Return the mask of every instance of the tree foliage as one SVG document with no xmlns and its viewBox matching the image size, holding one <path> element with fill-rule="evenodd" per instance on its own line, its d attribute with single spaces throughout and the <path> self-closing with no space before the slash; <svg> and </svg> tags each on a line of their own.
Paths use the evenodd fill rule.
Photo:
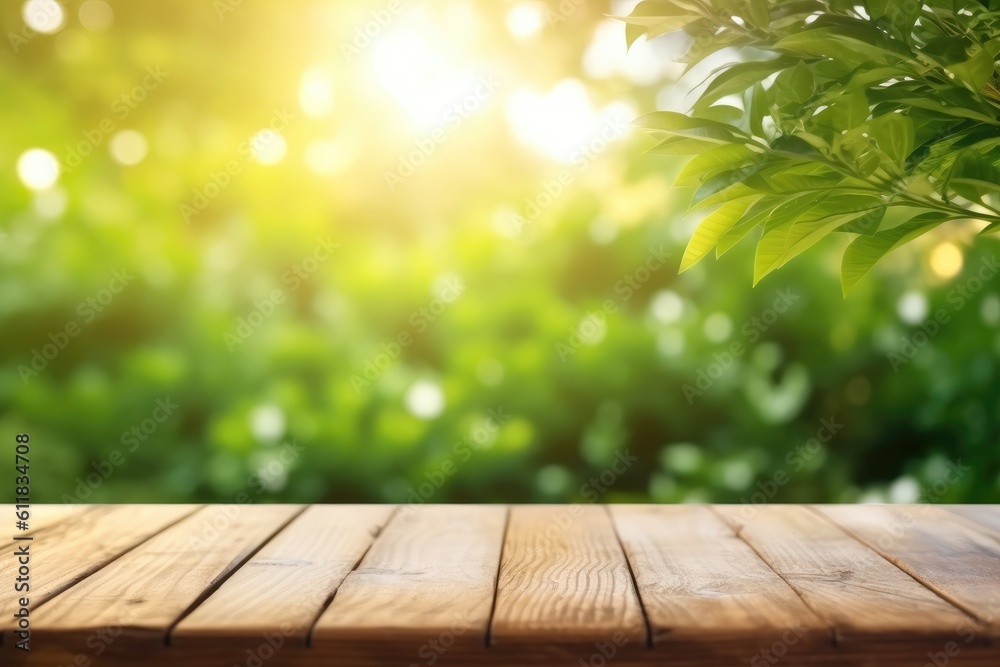
<svg viewBox="0 0 1000 667">
<path fill-rule="evenodd" d="M 762 228 L 755 259 L 754 283 L 833 232 L 856 235 L 843 257 L 842 281 L 845 294 L 887 252 L 948 221 L 973 218 L 987 222 L 983 233 L 1000 228 L 1000 85 L 995 64 L 1000 48 L 1000 0 L 645 0 L 626 18 L 628 43 L 682 30 L 688 38 L 685 73 L 704 61 L 718 65 L 696 90 L 697 98 L 688 114 L 657 110 L 639 121 L 659 139 L 653 153 L 691 155 L 676 184 L 695 188 L 691 210 L 706 214 L 688 245 L 680 269 L 688 269 L 714 249 L 719 256 L 758 227 Z"/>
</svg>

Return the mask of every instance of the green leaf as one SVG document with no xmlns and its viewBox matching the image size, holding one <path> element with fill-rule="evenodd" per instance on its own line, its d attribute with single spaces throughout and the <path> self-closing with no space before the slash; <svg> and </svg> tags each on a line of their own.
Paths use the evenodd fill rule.
<svg viewBox="0 0 1000 667">
<path fill-rule="evenodd" d="M 915 129 L 911 120 L 905 115 L 898 113 L 889 113 L 873 119 L 863 127 L 866 131 L 884 153 L 898 165 L 902 165 L 915 148 Z"/>
<path fill-rule="evenodd" d="M 694 155 L 677 178 L 676 185 L 695 189 L 689 211 L 712 211 L 690 245 L 685 268 L 708 253 L 713 245 L 720 256 L 758 227 L 763 227 L 755 260 L 755 282 L 832 232 L 861 234 L 848 258 L 848 287 L 864 272 L 865 253 L 905 241 L 914 224 L 969 217 L 996 220 L 979 206 L 1000 207 L 1000 74 L 996 60 L 1000 50 L 1000 0 L 649 0 L 640 11 L 648 28 L 656 24 L 652 17 L 699 17 L 683 28 L 691 40 L 684 62 L 685 73 L 722 63 L 700 82 L 684 79 L 685 94 L 693 99 L 690 114 L 667 114 L 642 120 L 662 140 L 654 152 Z M 740 101 L 720 104 L 726 96 Z"/>
<path fill-rule="evenodd" d="M 862 90 L 855 90 L 848 93 L 839 95 L 833 103 L 827 109 L 816 116 L 816 120 L 837 133 L 855 128 L 867 121 L 870 114 L 870 108 L 866 93 Z"/>
<path fill-rule="evenodd" d="M 868 236 L 864 235 L 860 236 L 851 243 L 846 250 L 842 262 L 841 276 L 843 293 L 846 296 L 859 280 L 865 276 L 881 258 L 894 249 L 919 236 L 944 222 L 948 217 L 945 213 L 929 212 L 893 229 Z"/>
<path fill-rule="evenodd" d="M 757 84 L 775 73 L 794 66 L 800 61 L 794 58 L 784 57 L 772 60 L 741 63 L 730 66 L 712 80 L 701 95 L 698 101 L 698 108 L 704 108 L 709 106 L 723 97 L 733 94 L 740 93 Z"/>
<path fill-rule="evenodd" d="M 881 25 L 880 19 L 884 18 L 906 42 L 910 42 L 913 29 L 920 14 L 922 2 L 895 0 L 867 0 L 868 13 L 877 24 Z"/>
<path fill-rule="evenodd" d="M 906 224 L 919 215 L 927 213 L 927 208 L 918 206 L 900 205 L 892 205 L 887 210 L 879 230 L 881 232 L 892 230 L 902 225 Z"/>
<path fill-rule="evenodd" d="M 632 122 L 638 126 L 656 133 L 662 133 L 697 140 L 714 145 L 751 142 L 751 138 L 739 128 L 713 119 L 694 117 L 674 112 L 661 111 L 646 114 Z"/>
<path fill-rule="evenodd" d="M 745 179 L 747 185 L 760 191 L 772 194 L 787 195 L 793 193 L 815 191 L 827 191 L 836 184 L 839 179 L 828 175 L 814 175 L 797 173 L 792 169 L 770 169 L 766 172 L 748 175 Z"/>
<path fill-rule="evenodd" d="M 774 91 L 776 102 L 779 107 L 790 105 L 802 105 L 812 97 L 815 87 L 814 77 L 810 67 L 800 61 L 795 67 L 782 71 L 777 77 L 774 83 Z"/>
<path fill-rule="evenodd" d="M 728 144 L 714 147 L 698 155 L 690 160 L 681 171 L 674 183 L 675 186 L 694 186 L 704 182 L 710 177 L 716 175 L 720 172 L 738 170 L 749 168 L 762 161 L 763 157 L 760 152 L 755 151 L 746 145 L 738 144 Z"/>
<path fill-rule="evenodd" d="M 837 232 L 842 232 L 858 234 L 874 234 L 880 229 L 881 223 L 887 211 L 886 207 L 880 207 L 866 213 L 858 219 L 848 223 L 838 229 Z"/>
<path fill-rule="evenodd" d="M 834 213 L 802 221 L 796 216 L 781 215 L 776 212 L 768 222 L 763 235 L 759 241 L 755 257 L 754 276 L 754 285 L 771 272 L 780 267 L 809 248 L 830 233 L 872 212 L 872 208 L 841 213 Z"/>
<path fill-rule="evenodd" d="M 724 124 L 731 127 L 738 127 L 743 121 L 745 117 L 745 112 L 740 108 L 729 105 L 716 104 L 712 106 L 698 111 L 697 117 L 702 119 L 711 120 Z"/>
<path fill-rule="evenodd" d="M 760 194 L 747 186 L 743 183 L 738 183 L 733 186 L 716 194 L 706 198 L 697 202 L 693 202 L 689 207 L 689 212 L 705 210 L 717 205 L 746 197 Z"/>
<path fill-rule="evenodd" d="M 781 39 L 774 45 L 774 49 L 780 52 L 790 52 L 808 56 L 830 58 L 844 63 L 850 66 L 858 66 L 868 63 L 898 63 L 908 58 L 910 54 L 904 46 L 895 42 L 873 27 L 866 25 L 852 27 L 823 27 L 810 29 L 791 34 Z"/>
<path fill-rule="evenodd" d="M 757 27 L 767 29 L 770 25 L 770 12 L 767 0 L 749 0 L 748 7 L 749 19 Z"/>
<path fill-rule="evenodd" d="M 993 233 L 1000 230 L 1000 222 L 993 222 L 988 225 L 979 232 L 979 235 L 983 235 Z"/>
<path fill-rule="evenodd" d="M 696 204 L 705 199 L 736 185 L 746 182 L 753 172 L 763 167 L 763 163 L 759 163 L 754 165 L 723 171 L 707 179 L 696 191 L 692 198 L 692 202 Z"/>
<path fill-rule="evenodd" d="M 749 109 L 749 124 L 752 135 L 766 139 L 766 133 L 763 124 L 763 119 L 771 113 L 766 92 L 760 83 L 755 83 L 751 91 Z"/>
<path fill-rule="evenodd" d="M 694 5 L 689 9 L 682 7 L 686 3 L 674 2 L 666 2 L 662 0 L 645 0 L 638 4 L 628 16 L 622 17 L 613 17 L 626 22 L 626 43 L 629 48 L 643 33 L 649 39 L 681 29 L 703 17 L 694 11 Z"/>
<path fill-rule="evenodd" d="M 897 97 L 886 94 L 895 92 L 889 89 L 885 89 L 872 93 L 873 97 L 880 95 L 891 100 L 898 109 L 906 109 L 910 107 L 929 110 L 943 116 L 951 116 L 957 118 L 970 119 L 994 125 L 998 124 L 996 119 L 979 110 L 971 108 L 967 105 L 963 105 L 950 103 L 944 98 L 929 99 L 912 96 Z"/>
<path fill-rule="evenodd" d="M 998 51 L 998 40 L 994 40 L 982 45 L 965 37 L 955 36 L 942 36 L 930 41 L 922 50 L 924 54 L 960 80 L 971 90 L 978 93 L 993 75 L 995 68 L 994 62 Z"/>
<path fill-rule="evenodd" d="M 690 138 L 681 136 L 671 136 L 647 151 L 649 153 L 665 155 L 696 155 L 719 146 L 718 142 L 694 138 Z"/>
<path fill-rule="evenodd" d="M 751 208 L 743 219 L 720 237 L 717 247 L 717 256 L 721 256 L 733 247 L 756 227 L 770 221 L 771 217 L 792 218 L 808 211 L 829 194 L 828 192 L 811 192 L 793 196 L 785 200 L 779 197 L 765 197 L 760 200 Z"/>
<path fill-rule="evenodd" d="M 961 196 L 973 202 L 978 202 L 988 194 L 1000 192 L 1000 183 L 993 181 L 988 181 L 977 179 L 976 178 L 952 178 L 949 184 L 953 190 Z M 970 214 L 971 218 L 975 214 Z"/>
<path fill-rule="evenodd" d="M 632 122 L 638 126 L 646 129 L 680 133 L 693 136 L 698 136 L 698 132 L 708 129 L 717 129 L 735 137 L 749 138 L 731 125 L 720 121 L 702 117 L 695 117 L 671 111 L 658 111 L 645 114 Z"/>
<path fill-rule="evenodd" d="M 628 50 L 638 39 L 646 33 L 646 27 L 634 24 L 626 24 L 625 28 L 626 38 L 626 46 Z"/>
<path fill-rule="evenodd" d="M 755 195 L 726 203 L 708 215 L 700 222 L 686 248 L 680 266 L 680 272 L 684 272 L 699 261 L 713 249 L 721 236 L 738 222 L 750 206 L 756 202 L 762 195 Z"/>
</svg>

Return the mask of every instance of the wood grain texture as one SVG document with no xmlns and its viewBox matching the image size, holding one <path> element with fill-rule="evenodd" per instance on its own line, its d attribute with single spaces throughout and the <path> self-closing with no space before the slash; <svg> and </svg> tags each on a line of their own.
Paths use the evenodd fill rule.
<svg viewBox="0 0 1000 667">
<path fill-rule="evenodd" d="M 288 640 L 304 644 L 314 622 L 344 579 L 358 563 L 388 519 L 394 507 L 381 505 L 321 505 L 310 507 L 270 541 L 203 603 L 175 627 L 171 634 L 171 643 L 178 644 L 200 639 L 215 641 L 218 637 L 254 638 L 279 628 Z"/>
<path fill-rule="evenodd" d="M 737 665 L 795 667 L 997 667 L 1000 663 L 999 639 L 984 607 L 999 591 L 997 571 L 1000 542 L 988 510 L 924 508 L 898 526 L 908 508 L 770 506 L 525 506 L 336 507 L 216 506 L 202 508 L 166 527 L 160 509 L 146 506 L 94 506 L 69 521 L 56 521 L 37 533 L 33 578 L 46 601 L 32 608 L 32 653 L 15 650 L 10 640 L 0 644 L 0 664 L 7 666 L 283 667 L 416 665 L 420 667 L 733 667 Z"/>
<path fill-rule="evenodd" d="M 330 605 L 319 619 L 313 631 L 312 642 L 315 647 L 337 643 L 348 651 L 357 641 L 399 644 L 401 660 L 418 661 L 419 646 L 445 634 L 450 645 L 483 649 L 492 606 L 507 508 L 500 506 L 423 505 L 400 508 L 356 569 L 347 576 Z"/>
<path fill-rule="evenodd" d="M 35 536 L 66 521 L 90 511 L 96 506 L 73 504 L 47 504 L 43 505 L 32 505 L 30 509 L 29 530 L 25 531 L 16 531 L 17 536 Z M 3 517 L 8 518 L 13 524 L 15 515 L 15 505 L 0 505 Z M 14 541 L 6 534 L 0 537 L 0 544 L 5 548 Z"/>
<path fill-rule="evenodd" d="M 124 553 L 196 511 L 198 505 L 109 505 L 95 507 L 86 512 L 71 513 L 66 519 L 37 534 L 33 541 L 20 543 L 30 547 L 31 557 L 30 601 L 36 609 L 54 596 L 102 568 Z M 8 612 L 21 594 L 5 584 L 0 590 L 0 628 L 7 632 L 13 625 L 13 620 Z M 4 558 L 0 563 L 0 582 L 13 582 L 19 563 L 13 558 Z"/>
<path fill-rule="evenodd" d="M 612 517 L 631 566 L 656 645 L 660 644 L 675 658 L 682 654 L 690 659 L 710 653 L 717 655 L 726 654 L 737 658 L 751 655 L 777 641 L 783 641 L 793 653 L 831 643 L 831 629 L 808 608 L 794 591 L 727 525 L 707 507 L 692 505 L 668 506 L 640 505 L 611 506 Z"/>
<path fill-rule="evenodd" d="M 957 628 L 969 620 L 967 616 L 842 530 L 802 506 L 772 505 L 753 508 L 753 512 L 747 512 L 747 508 L 720 506 L 715 509 L 735 526 L 740 526 L 739 534 L 773 569 L 787 581 L 818 616 L 833 625 L 837 641 L 843 644 L 927 640 L 932 647 L 940 639 L 951 637 Z"/>
<path fill-rule="evenodd" d="M 964 610 L 980 622 L 991 626 L 991 634 L 996 635 L 1000 625 L 1000 543 L 958 520 L 949 512 L 930 506 L 840 506 L 817 506 L 819 511 L 904 571 L 948 601 Z"/>
<path fill-rule="evenodd" d="M 119 633 L 115 645 L 122 649 L 145 643 L 163 644 L 169 628 L 301 510 L 300 506 L 270 505 L 266 506 L 219 505 L 206 507 L 157 535 L 34 611 L 33 624 L 36 640 L 43 642 L 57 639 L 85 643 L 87 639 L 110 628 Z"/>
<path fill-rule="evenodd" d="M 562 505 L 558 506 L 519 506 L 512 508 L 504 548 L 491 635 L 492 645 L 543 643 L 586 645 L 611 641 L 618 635 L 632 646 L 647 644 L 647 628 L 629 569 L 606 508 L 592 505 Z"/>
<path fill-rule="evenodd" d="M 1000 505 L 943 505 L 944 509 L 962 518 L 983 532 L 995 538 L 1000 540 Z"/>
</svg>

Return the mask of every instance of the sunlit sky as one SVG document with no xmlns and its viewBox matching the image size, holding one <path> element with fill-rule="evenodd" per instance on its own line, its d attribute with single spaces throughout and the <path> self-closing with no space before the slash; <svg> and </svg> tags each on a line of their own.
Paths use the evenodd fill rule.
<svg viewBox="0 0 1000 667">
<path fill-rule="evenodd" d="M 462 122 L 487 106 L 503 108 L 509 134 L 527 149 L 555 162 L 569 163 L 586 143 L 602 134 L 609 122 L 629 123 L 640 111 L 627 93 L 610 100 L 599 100 L 587 83 L 619 75 L 642 86 L 669 83 L 679 69 L 641 43 L 626 53 L 623 23 L 609 17 L 599 22 L 580 63 L 587 79 L 567 77 L 544 87 L 531 82 L 531 72 L 517 71 L 502 51 L 477 36 L 493 29 L 469 2 L 406 4 L 382 20 L 373 12 L 352 43 L 332 44 L 329 61 L 315 62 L 300 72 L 287 72 L 289 79 L 299 82 L 298 101 L 301 112 L 313 119 L 331 118 L 348 99 L 356 108 L 358 97 L 370 97 L 372 103 L 390 102 L 397 118 L 405 123 L 411 138 L 420 138 Z M 336 134 L 317 138 L 291 152 L 281 134 L 262 129 L 254 142 L 254 159 L 267 166 L 282 163 L 293 151 L 302 155 L 308 168 L 324 176 L 340 173 L 361 156 L 357 138 Z M 73 15 L 56 0 L 29 0 L 23 4 L 23 17 L 28 28 L 48 36 L 67 31 L 66 45 L 77 40 L 79 28 L 96 35 L 110 30 L 115 22 L 113 8 L 102 0 L 86 0 Z M 519 44 L 541 40 L 565 18 L 555 17 L 543 2 L 509 3 L 504 27 Z M 34 190 L 46 190 L 54 185 L 51 149 L 39 147 L 25 153 L 18 166 L 22 184 Z M 151 138 L 125 127 L 104 147 L 122 168 L 137 165 L 148 157 Z M 345 60 L 365 73 L 349 80 L 337 75 Z M 357 88 L 357 80 L 376 81 L 378 90 Z M 616 3 L 616 13 L 627 13 L 635 2 Z"/>
</svg>

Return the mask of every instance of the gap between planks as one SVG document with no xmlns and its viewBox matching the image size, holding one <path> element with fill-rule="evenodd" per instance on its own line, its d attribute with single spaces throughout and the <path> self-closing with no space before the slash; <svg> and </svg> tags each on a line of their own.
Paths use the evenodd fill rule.
<svg viewBox="0 0 1000 667">
<path fill-rule="evenodd" d="M 807 609 L 825 622 L 826 620 L 818 609 L 808 602 L 799 589 L 791 584 L 786 577 L 763 556 L 753 543 L 746 539 L 743 533 L 744 525 L 735 525 L 712 504 L 704 506 L 725 525 L 729 527 L 735 537 L 743 542 L 758 558 L 762 562 L 782 580 L 789 589 L 793 591 Z M 839 645 L 839 639 L 836 626 L 831 624 L 828 630 L 830 634 L 830 644 L 835 647 Z"/>
<path fill-rule="evenodd" d="M 945 593 L 882 552 L 839 521 L 813 506 L 807 505 L 803 508 L 870 553 L 876 560 L 885 562 L 962 614 L 978 622 L 984 623 L 977 615 Z M 235 561 L 228 572 L 208 584 L 198 597 L 169 626 L 164 636 L 164 643 L 169 645 L 174 628 L 215 592 L 257 554 L 302 516 L 310 506 L 304 506 L 278 526 L 243 557 Z M 637 599 L 646 629 L 646 648 L 652 648 L 653 636 L 650 616 L 637 581 L 633 562 L 624 547 L 619 525 L 608 505 L 603 508 L 614 534 L 615 541 L 627 567 L 632 590 Z M 801 599 L 804 605 L 818 615 L 817 609 L 805 599 L 797 587 L 791 585 L 786 576 L 767 559 L 743 533 L 743 526 L 733 522 L 713 505 L 704 505 L 738 538 Z M 42 605 L 53 597 L 92 576 L 168 529 L 204 510 L 204 506 L 195 509 L 133 544 L 105 562 L 64 586 L 38 605 Z M 501 571 L 511 518 L 512 508 L 504 504 L 504 518 L 491 607 L 485 633 L 485 646 L 490 648 L 499 590 Z M 396 519 L 402 506 L 396 504 L 383 525 L 374 532 L 368 546 L 355 562 L 351 571 L 357 570 L 367 554 Z M 972 521 L 962 517 L 961 525 L 1000 545 L 1000 538 L 991 527 L 971 526 Z M 339 590 L 339 586 L 332 591 L 312 622 L 307 635 L 307 646 L 311 646 L 313 631 L 319 619 L 332 603 Z M 837 627 L 835 623 L 830 626 L 832 645 L 838 645 Z M 72 517 L 68 517 L 52 525 L 60 525 Z"/>
<path fill-rule="evenodd" d="M 638 584 L 635 574 L 633 563 L 628 554 L 622 541 L 618 524 L 615 520 L 610 505 L 605 504 L 604 508 L 609 520 L 619 547 L 621 550 L 625 561 L 635 594 L 638 600 L 640 611 L 645 622 L 646 628 L 646 648 L 653 649 L 653 626 Z"/>
<path fill-rule="evenodd" d="M 77 571 L 65 581 L 54 585 L 50 589 L 33 596 L 32 610 L 36 611 L 61 594 L 94 576 L 165 531 L 194 516 L 204 509 L 205 505 L 192 505 L 190 510 L 165 523 L 158 529 L 138 539 L 129 546 L 125 546 L 113 556 L 81 571 Z M 43 539 L 53 532 L 66 526 L 67 530 L 76 526 L 66 524 L 107 512 L 119 506 L 113 505 L 95 505 L 67 515 L 37 531 L 31 532 L 32 536 L 42 533 Z M 8 628 L 0 620 L 0 647 L 4 643 Z"/>
<path fill-rule="evenodd" d="M 395 518 L 399 515 L 401 505 L 395 505 L 383 524 L 376 529 L 369 544 L 362 554 L 357 558 L 350 571 L 344 578 L 357 570 L 378 539 L 392 523 Z M 344 580 L 329 594 L 313 619 L 306 634 L 306 647 L 311 648 L 313 644 L 313 633 L 320 619 L 333 602 Z"/>
<path fill-rule="evenodd" d="M 494 591 L 484 643 L 487 650 L 491 645 L 493 625 L 498 600 L 501 571 L 506 543 L 507 535 L 509 529 L 511 516 L 511 510 L 510 506 L 505 506 L 505 517 L 497 566 L 494 584 Z"/>
<path fill-rule="evenodd" d="M 830 521 L 801 505 L 769 505 L 758 509 L 750 519 L 740 514 L 736 506 L 712 507 L 732 526 L 739 529 L 737 534 L 800 595 L 803 601 L 833 627 L 836 645 L 846 647 L 848 640 L 895 642 L 947 634 L 942 631 L 956 623 L 969 623 L 969 614 L 937 594 L 898 565 L 849 533 L 838 522 Z M 787 569 L 800 566 L 791 562 L 788 547 L 797 542 L 814 553 L 813 558 L 801 562 L 806 569 Z M 849 607 L 842 607 L 838 600 L 846 589 L 851 595 Z"/>
<path fill-rule="evenodd" d="M 903 559 L 891 557 L 891 554 L 875 546 L 844 522 L 839 521 L 816 506 L 806 504 L 804 507 L 823 520 L 832 525 L 871 551 L 877 556 L 905 574 L 917 583 L 965 615 L 971 620 L 984 627 L 989 627 L 990 621 L 981 617 L 970 607 L 962 602 L 939 586 L 935 585 L 919 572 L 919 568 L 904 566 L 905 562 Z M 928 508 L 933 506 L 928 505 L 921 507 Z M 985 534 L 983 538 L 990 539 Z"/>
<path fill-rule="evenodd" d="M 233 566 L 219 577 L 208 584 L 205 588 L 179 616 L 167 627 L 163 640 L 165 646 L 170 646 L 173 631 L 177 626 L 225 583 L 230 578 L 270 542 L 304 513 L 311 505 L 302 505 L 299 510 L 282 523 L 269 535 L 264 538 L 255 548 L 248 550 L 245 556 L 237 560 Z"/>
</svg>

